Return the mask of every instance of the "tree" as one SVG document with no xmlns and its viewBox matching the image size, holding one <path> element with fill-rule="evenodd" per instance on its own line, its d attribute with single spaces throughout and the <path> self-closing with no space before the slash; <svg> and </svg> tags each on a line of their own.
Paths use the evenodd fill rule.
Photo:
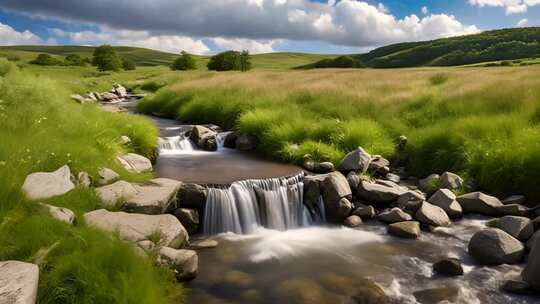
<svg viewBox="0 0 540 304">
<path fill-rule="evenodd" d="M 195 70 L 197 67 L 195 58 L 190 54 L 184 51 L 182 51 L 180 57 L 177 58 L 170 66 L 171 70 Z"/>
<path fill-rule="evenodd" d="M 60 60 L 57 59 L 48 54 L 39 54 L 34 60 L 29 63 L 33 63 L 32 64 L 47 66 L 58 65 L 61 63 Z"/>
<path fill-rule="evenodd" d="M 240 70 L 243 72 L 245 72 L 251 69 L 252 65 L 251 64 L 251 58 L 248 50 L 243 50 L 240 56 Z"/>
<path fill-rule="evenodd" d="M 136 69 L 136 65 L 135 62 L 129 59 L 124 58 L 122 62 L 122 65 L 123 69 L 127 71 L 134 70 Z"/>
<path fill-rule="evenodd" d="M 70 54 L 65 57 L 65 64 L 71 66 L 83 66 L 86 64 L 82 57 L 80 55 L 76 54 Z"/>
<path fill-rule="evenodd" d="M 92 64 L 97 67 L 99 71 L 118 71 L 122 66 L 122 62 L 120 58 L 117 54 L 113 47 L 109 45 L 104 45 L 97 47 L 94 51 Z"/>
<path fill-rule="evenodd" d="M 241 54 L 236 51 L 226 51 L 211 57 L 207 65 L 208 70 L 223 71 L 237 70 L 241 70 Z"/>
</svg>

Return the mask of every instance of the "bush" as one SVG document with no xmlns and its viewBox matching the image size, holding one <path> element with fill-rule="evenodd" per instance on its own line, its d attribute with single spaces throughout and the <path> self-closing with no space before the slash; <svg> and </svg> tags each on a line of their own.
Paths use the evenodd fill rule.
<svg viewBox="0 0 540 304">
<path fill-rule="evenodd" d="M 429 82 L 433 85 L 439 85 L 443 84 L 448 80 L 448 76 L 445 74 L 438 74 L 434 75 L 429 78 Z"/>
<path fill-rule="evenodd" d="M 251 64 L 249 54 L 247 51 L 241 53 L 236 51 L 226 51 L 211 57 L 207 65 L 208 70 L 223 71 L 230 71 L 234 70 L 241 71 L 246 71 L 251 69 Z"/>
<path fill-rule="evenodd" d="M 122 61 L 122 66 L 124 70 L 129 71 L 134 70 L 136 69 L 136 65 L 135 62 L 129 59 L 124 58 Z"/>
<path fill-rule="evenodd" d="M 139 87 L 143 90 L 151 92 L 155 92 L 166 85 L 165 83 L 156 81 L 148 81 L 146 82 L 145 82 Z"/>
<path fill-rule="evenodd" d="M 76 54 L 71 54 L 66 56 L 64 61 L 65 63 L 65 65 L 72 66 L 85 66 L 86 64 L 86 62 L 80 55 Z"/>
<path fill-rule="evenodd" d="M 193 70 L 197 69 L 197 66 L 195 58 L 190 54 L 184 51 L 182 51 L 180 57 L 177 58 L 170 66 L 171 70 L 182 70 L 184 71 L 189 70 Z"/>
<path fill-rule="evenodd" d="M 339 57 L 332 59 L 324 59 L 317 62 L 312 65 L 312 67 L 317 68 L 363 68 L 366 66 L 358 60 L 350 56 L 339 56 Z"/>
<path fill-rule="evenodd" d="M 99 71 L 119 71 L 122 66 L 122 62 L 120 58 L 113 47 L 109 45 L 103 45 L 98 47 L 94 50 L 92 64 L 97 67 Z"/>
<path fill-rule="evenodd" d="M 48 54 L 43 54 L 43 53 L 36 56 L 38 57 L 29 63 L 38 65 L 47 66 L 60 65 L 61 63 L 61 61 L 55 58 Z"/>
<path fill-rule="evenodd" d="M 511 63 L 513 62 L 507 61 L 502 61 L 500 64 L 500 66 L 506 67 L 514 65 Z"/>
</svg>

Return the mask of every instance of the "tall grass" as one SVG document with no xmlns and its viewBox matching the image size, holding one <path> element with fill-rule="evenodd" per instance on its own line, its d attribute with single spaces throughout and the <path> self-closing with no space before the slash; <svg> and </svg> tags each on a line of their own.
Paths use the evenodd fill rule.
<svg viewBox="0 0 540 304">
<path fill-rule="evenodd" d="M 156 143 L 157 131 L 151 123 L 144 118 L 103 112 L 94 105 L 80 105 L 70 100 L 68 91 L 61 85 L 51 80 L 20 71 L 9 63 L 0 60 L 0 260 L 12 259 L 38 263 L 41 270 L 38 296 L 40 303 L 170 303 L 172 297 L 181 298 L 181 288 L 174 285 L 171 273 L 154 267 L 150 261 L 136 254 L 131 246 L 109 235 L 85 226 L 81 215 L 98 207 L 99 200 L 92 190 L 78 188 L 63 196 L 44 201 L 46 203 L 69 208 L 76 212 L 78 220 L 73 226 L 51 219 L 37 203 L 26 200 L 20 189 L 26 175 L 38 171 L 52 171 L 65 164 L 69 165 L 73 173 L 87 171 L 95 178 L 99 167 L 108 167 L 120 173 L 123 179 L 136 181 L 147 179 L 150 175 L 134 175 L 127 172 L 113 160 L 118 153 L 133 151 L 149 155 Z M 130 147 L 122 146 L 119 141 L 121 135 L 128 135 L 133 141 Z"/>
</svg>

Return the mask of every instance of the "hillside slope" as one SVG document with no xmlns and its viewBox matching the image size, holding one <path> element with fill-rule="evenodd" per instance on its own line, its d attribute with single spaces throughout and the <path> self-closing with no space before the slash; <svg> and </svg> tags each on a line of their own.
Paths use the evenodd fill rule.
<svg viewBox="0 0 540 304">
<path fill-rule="evenodd" d="M 355 55 L 355 57 L 371 67 L 378 68 L 391 68 L 425 66 L 451 66 L 501 60 L 508 60 L 535 57 L 540 54 L 540 27 L 532 28 L 519 28 L 488 31 L 477 34 L 421 42 L 403 43 L 382 47 L 365 54 Z"/>
</svg>

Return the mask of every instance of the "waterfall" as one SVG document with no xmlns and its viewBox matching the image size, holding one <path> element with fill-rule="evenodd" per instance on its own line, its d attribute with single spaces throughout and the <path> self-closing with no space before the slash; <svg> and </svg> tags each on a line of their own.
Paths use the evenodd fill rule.
<svg viewBox="0 0 540 304">
<path fill-rule="evenodd" d="M 233 232 L 238 234 L 254 232 L 257 228 L 262 227 L 283 231 L 289 229 L 308 226 L 323 221 L 320 215 L 314 216 L 303 203 L 303 174 L 291 177 L 238 181 L 226 188 L 214 187 L 209 187 L 203 222 L 203 232 L 208 235 L 226 232 Z"/>
<path fill-rule="evenodd" d="M 161 138 L 160 136 L 158 145 L 160 154 L 180 154 L 178 153 L 193 151 L 197 149 L 193 142 L 188 138 L 183 135 L 169 137 Z"/>
<path fill-rule="evenodd" d="M 216 138 L 218 149 L 219 150 L 223 149 L 224 147 L 225 140 L 228 135 L 232 133 L 232 131 L 229 131 L 225 132 L 221 132 L 217 134 Z"/>
</svg>

